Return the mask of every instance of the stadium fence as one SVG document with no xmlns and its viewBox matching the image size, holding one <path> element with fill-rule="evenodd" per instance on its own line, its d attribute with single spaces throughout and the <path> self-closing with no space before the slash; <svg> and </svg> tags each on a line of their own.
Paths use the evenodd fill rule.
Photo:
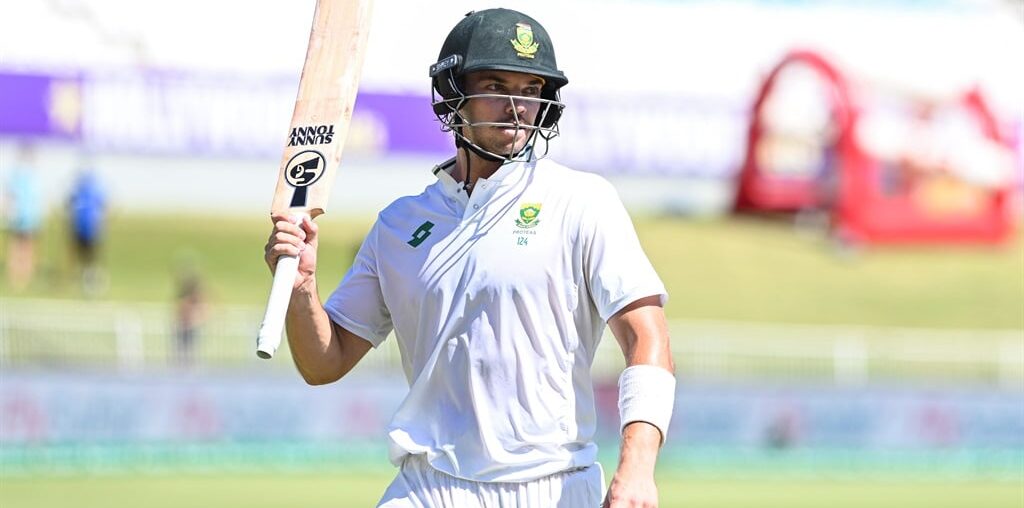
<svg viewBox="0 0 1024 508">
<path fill-rule="evenodd" d="M 708 380 L 765 379 L 851 386 L 891 382 L 921 382 L 997 386 L 1005 389 L 1024 390 L 1024 330 L 950 330 L 872 327 L 845 325 L 807 325 L 684 320 L 672 320 L 669 324 L 677 372 L 681 379 Z M 268 363 L 255 358 L 255 334 L 263 311 L 257 306 L 221 305 L 211 309 L 197 336 L 193 355 L 184 354 L 176 345 L 174 307 L 168 304 L 128 302 L 0 298 L 0 364 L 5 368 L 114 369 L 130 371 L 188 368 L 211 369 L 240 369 Z M 607 333 L 595 357 L 595 377 L 615 377 L 625 364 L 615 339 Z M 364 358 L 359 370 L 401 369 L 401 363 L 394 339 Z M 272 368 L 291 369 L 285 345 Z"/>
</svg>

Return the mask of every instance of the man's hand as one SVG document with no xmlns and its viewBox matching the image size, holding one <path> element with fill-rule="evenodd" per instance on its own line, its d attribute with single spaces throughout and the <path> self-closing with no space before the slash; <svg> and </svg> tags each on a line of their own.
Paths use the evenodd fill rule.
<svg viewBox="0 0 1024 508">
<path fill-rule="evenodd" d="M 278 258 L 285 255 L 299 256 L 298 274 L 292 289 L 297 289 L 313 282 L 317 263 L 318 227 L 308 216 L 303 216 L 302 221 L 298 224 L 293 223 L 288 215 L 276 214 L 271 216 L 274 226 L 265 246 L 265 260 L 272 273 L 276 270 Z"/>
<path fill-rule="evenodd" d="M 634 422 L 626 427 L 623 436 L 619 465 L 613 478 L 603 506 L 605 508 L 656 508 L 658 504 L 658 494 L 654 479 L 654 472 L 658 449 L 661 441 L 661 434 L 655 427 L 644 422 Z"/>
</svg>

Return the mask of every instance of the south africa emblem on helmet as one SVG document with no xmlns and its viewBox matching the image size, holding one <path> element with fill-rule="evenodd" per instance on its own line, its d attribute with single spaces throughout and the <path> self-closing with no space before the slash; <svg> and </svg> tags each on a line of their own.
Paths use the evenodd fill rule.
<svg viewBox="0 0 1024 508">
<path fill-rule="evenodd" d="M 541 210 L 541 203 L 527 203 L 526 204 L 522 204 L 519 213 L 519 218 L 514 221 L 519 228 L 525 229 L 529 229 L 538 225 L 539 223 L 538 217 Z"/>
<path fill-rule="evenodd" d="M 510 40 L 519 57 L 529 58 L 533 58 L 538 49 L 539 45 L 534 39 L 532 28 L 530 25 L 523 23 L 516 23 L 516 39 Z"/>
</svg>

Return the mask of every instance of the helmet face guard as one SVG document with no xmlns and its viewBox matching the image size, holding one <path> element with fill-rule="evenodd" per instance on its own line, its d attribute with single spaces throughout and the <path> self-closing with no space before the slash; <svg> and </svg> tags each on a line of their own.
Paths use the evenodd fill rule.
<svg viewBox="0 0 1024 508">
<path fill-rule="evenodd" d="M 563 73 L 557 69 L 552 44 L 545 29 L 533 19 L 521 13 L 505 9 L 490 9 L 470 13 L 454 27 L 446 39 L 437 63 L 430 66 L 433 111 L 442 125 L 442 130 L 454 132 L 457 146 L 465 146 L 485 158 L 495 160 L 512 160 L 529 155 L 538 135 L 545 140 L 545 155 L 550 140 L 559 134 L 557 124 L 565 105 L 559 100 L 559 89 L 568 82 Z M 545 80 L 538 98 L 491 94 L 465 95 L 463 86 L 466 73 L 486 70 L 508 71 L 534 75 Z M 463 109 L 467 102 L 476 99 L 508 99 L 513 112 L 523 103 L 539 103 L 537 117 L 533 123 L 527 123 L 516 114 L 512 122 L 475 122 L 464 114 Z M 463 131 L 467 128 L 486 127 L 516 129 L 516 138 L 521 130 L 527 133 L 527 141 L 518 152 L 499 154 L 484 149 L 467 139 Z"/>
<path fill-rule="evenodd" d="M 460 94 L 453 98 L 438 97 L 435 92 L 432 104 L 444 131 L 452 131 L 458 142 L 468 146 L 479 155 L 494 160 L 516 160 L 530 153 L 538 136 L 545 141 L 544 150 L 540 157 L 547 154 L 550 141 L 559 134 L 557 119 L 565 105 L 558 101 L 539 98 L 497 94 L 478 94 L 468 95 Z M 515 150 L 515 145 L 509 153 L 495 153 L 484 148 L 468 139 L 463 132 L 467 128 L 490 128 L 515 129 L 515 139 L 521 131 L 527 134 L 526 141 L 519 150 Z M 465 114 L 463 108 L 470 100 L 501 100 L 508 101 L 513 117 L 510 122 L 475 122 Z M 533 124 L 518 115 L 517 106 L 532 102 L 538 106 L 537 116 Z"/>
</svg>

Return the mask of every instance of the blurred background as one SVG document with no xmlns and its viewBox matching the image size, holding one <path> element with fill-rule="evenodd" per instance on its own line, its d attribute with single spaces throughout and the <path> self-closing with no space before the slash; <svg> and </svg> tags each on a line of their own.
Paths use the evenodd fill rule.
<svg viewBox="0 0 1024 508">
<path fill-rule="evenodd" d="M 546 25 L 570 84 L 562 93 L 567 107 L 550 157 L 611 179 L 631 211 L 643 244 L 670 291 L 668 312 L 679 385 L 674 420 L 659 466 L 662 506 L 742 507 L 893 506 L 1024 507 L 1024 254 L 1019 235 L 1024 169 L 1024 2 L 1005 0 L 637 0 L 521 1 L 513 5 Z M 253 341 L 271 281 L 262 260 L 270 201 L 308 39 L 314 1 L 177 0 L 48 0 L 0 3 L 0 178 L 4 233 L 0 245 L 0 502 L 5 508 L 63 506 L 372 506 L 395 473 L 386 460 L 383 429 L 407 389 L 393 340 L 371 353 L 345 381 L 324 387 L 305 387 L 284 351 L 271 361 L 256 360 Z M 453 151 L 430 111 L 427 71 L 448 31 L 466 12 L 494 6 L 465 0 L 440 3 L 378 0 L 353 124 L 327 215 L 321 217 L 321 296 L 343 276 L 377 210 L 398 196 L 417 193 L 433 179 L 429 170 Z M 609 480 L 617 459 L 616 379 L 624 360 L 608 336 L 595 363 L 603 465 Z"/>
</svg>

